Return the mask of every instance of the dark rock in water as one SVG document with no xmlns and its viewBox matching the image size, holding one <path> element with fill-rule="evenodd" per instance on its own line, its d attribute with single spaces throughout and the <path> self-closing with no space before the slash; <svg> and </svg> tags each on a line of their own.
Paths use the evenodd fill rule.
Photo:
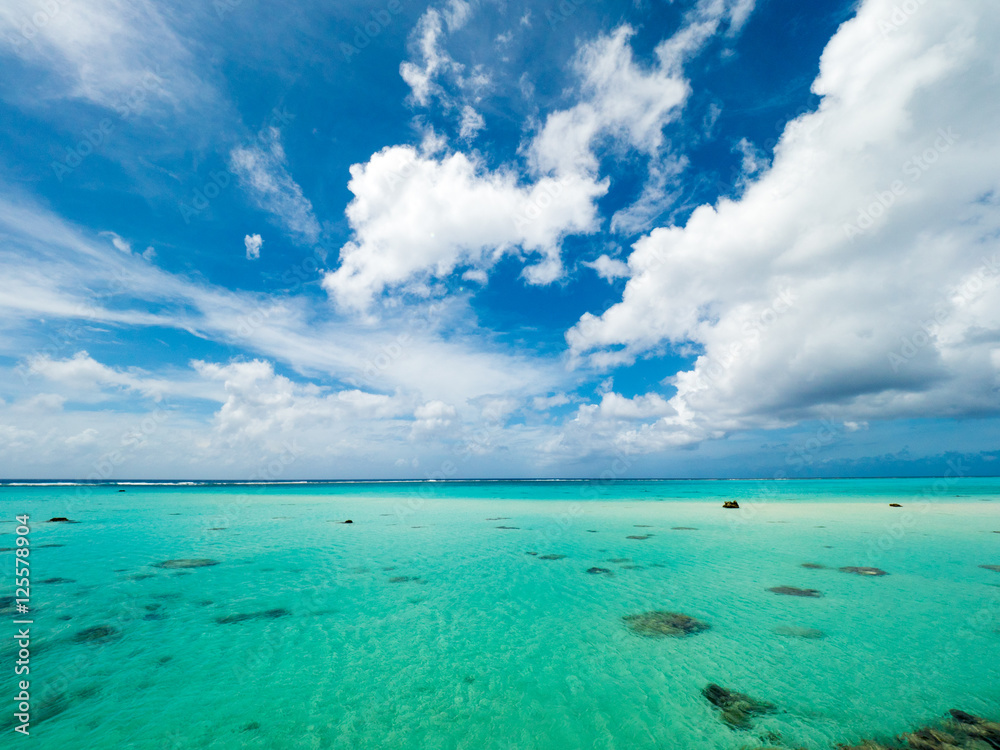
<svg viewBox="0 0 1000 750">
<path fill-rule="evenodd" d="M 544 560 L 557 560 L 564 559 L 567 555 L 557 554 L 547 554 L 539 556 L 539 559 Z"/>
<path fill-rule="evenodd" d="M 666 636 L 678 637 L 696 634 L 710 629 L 710 625 L 686 614 L 667 611 L 651 611 L 643 613 L 623 616 L 623 620 L 628 628 L 635 634 L 655 637 Z"/>
<path fill-rule="evenodd" d="M 75 583 L 76 580 L 59 577 L 55 577 L 53 578 L 46 579 L 40 582 L 46 584 L 71 583 Z"/>
<path fill-rule="evenodd" d="M 770 703 L 756 700 L 744 694 L 726 689 L 713 683 L 705 687 L 702 692 L 703 696 L 715 707 L 721 710 L 720 719 L 732 729 L 752 729 L 752 716 L 760 714 L 768 713 L 774 710 L 775 706 Z"/>
<path fill-rule="evenodd" d="M 416 582 L 420 582 L 423 580 L 417 576 L 395 576 L 389 578 L 389 582 L 392 583 Z"/>
<path fill-rule="evenodd" d="M 78 632 L 74 635 L 72 640 L 77 643 L 100 642 L 106 642 L 114 639 L 120 636 L 120 632 L 117 628 L 107 625 L 101 625 L 84 629 Z"/>
<path fill-rule="evenodd" d="M 915 750 L 951 750 L 951 748 L 955 748 L 958 741 L 954 736 L 936 729 L 926 727 L 921 728 L 910 734 L 903 736 L 909 746 Z"/>
<path fill-rule="evenodd" d="M 697 529 L 699 528 L 695 527 L 677 526 L 679 527 L 672 527 L 672 530 L 699 530 Z"/>
<path fill-rule="evenodd" d="M 644 540 L 649 538 L 653 535 L 630 535 L 625 538 L 635 540 Z"/>
<path fill-rule="evenodd" d="M 637 528 L 652 528 L 652 526 L 643 524 L 635 524 L 634 527 Z"/>
<path fill-rule="evenodd" d="M 503 525 L 495 527 L 498 529 L 503 529 L 516 530 L 520 528 L 518 527 L 508 526 L 504 526 Z"/>
<path fill-rule="evenodd" d="M 261 725 L 257 722 L 250 722 L 244 726 L 241 730 L 241 732 L 255 731 L 260 729 Z"/>
<path fill-rule="evenodd" d="M 534 551 L 529 551 L 525 553 L 525 554 L 533 556 L 537 556 L 538 554 L 538 552 Z"/>
<path fill-rule="evenodd" d="M 800 638 L 805 639 L 821 639 L 825 637 L 823 631 L 814 628 L 810 628 L 793 626 L 779 626 L 773 629 L 775 633 L 783 636 Z"/>
<path fill-rule="evenodd" d="M 767 589 L 770 592 L 781 595 L 801 597 L 810 597 L 817 598 L 823 596 L 823 595 L 820 591 L 812 589 L 803 589 L 787 586 L 779 586 Z"/>
<path fill-rule="evenodd" d="M 191 559 L 181 559 L 169 560 L 153 564 L 153 567 L 167 569 L 174 569 L 193 568 L 214 566 L 220 564 L 218 561 L 205 558 L 195 558 Z"/>
<path fill-rule="evenodd" d="M 1000 749 L 1000 723 L 990 722 L 957 709 L 950 709 L 950 719 L 935 727 L 923 727 L 903 736 L 897 740 L 883 743 L 866 740 L 858 745 L 847 746 L 841 745 L 839 750 L 890 750 L 890 748 L 906 748 L 910 750 L 981 750 Z"/>
<path fill-rule="evenodd" d="M 276 619 L 291 615 L 291 612 L 283 608 L 276 608 L 268 610 L 249 613 L 242 613 L 215 618 L 218 624 L 231 624 L 254 620 Z"/>
<path fill-rule="evenodd" d="M 821 564 L 811 563 L 802 563 L 801 567 L 809 569 L 824 569 L 827 567 Z"/>
<path fill-rule="evenodd" d="M 51 523 L 79 523 L 79 522 L 71 520 L 65 517 L 53 517 L 46 522 Z"/>
<path fill-rule="evenodd" d="M 737 501 L 725 501 L 723 504 L 723 508 L 728 509 L 739 509 L 739 505 Z"/>
<path fill-rule="evenodd" d="M 902 505 L 898 503 L 891 503 L 890 502 L 889 507 L 902 507 Z"/>
<path fill-rule="evenodd" d="M 885 571 L 874 567 L 856 567 L 851 566 L 847 567 L 842 567 L 838 569 L 842 572 L 851 573 L 853 574 L 868 576 L 884 576 L 889 574 Z"/>
<path fill-rule="evenodd" d="M 586 530 L 587 533 L 598 533 L 598 530 Z M 1000 533 L 1000 532 L 998 532 L 996 533 Z"/>
<path fill-rule="evenodd" d="M 119 489 L 118 492 L 126 492 L 126 490 L 124 489 Z"/>
<path fill-rule="evenodd" d="M 343 521 L 343 524 L 353 524 L 353 521 L 350 519 Z"/>
<path fill-rule="evenodd" d="M 996 572 L 1000 572 L 1000 565 L 993 565 L 985 564 L 978 567 Z"/>
<path fill-rule="evenodd" d="M 594 574 L 613 575 L 613 572 L 611 570 L 599 567 L 592 567 L 585 571 L 589 574 Z"/>
<path fill-rule="evenodd" d="M 492 518 L 488 518 L 484 520 L 491 521 L 506 520 L 510 520 L 510 517 L 496 517 Z"/>
<path fill-rule="evenodd" d="M 123 577 L 125 580 L 129 580 L 138 581 L 156 577 L 156 575 L 151 573 L 139 573 Z"/>
</svg>

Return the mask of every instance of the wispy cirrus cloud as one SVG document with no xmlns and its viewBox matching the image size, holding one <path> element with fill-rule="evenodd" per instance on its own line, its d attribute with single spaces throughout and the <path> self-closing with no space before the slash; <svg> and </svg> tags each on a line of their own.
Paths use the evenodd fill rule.
<svg viewBox="0 0 1000 750">
<path fill-rule="evenodd" d="M 299 238 L 310 243 L 316 242 L 320 233 L 320 226 L 314 215 L 312 204 L 304 195 L 302 190 L 288 171 L 288 163 L 281 141 L 281 131 L 275 127 L 268 127 L 250 144 L 234 148 L 229 155 L 230 167 L 237 176 L 242 187 L 260 208 L 268 212 L 286 229 Z"/>
</svg>

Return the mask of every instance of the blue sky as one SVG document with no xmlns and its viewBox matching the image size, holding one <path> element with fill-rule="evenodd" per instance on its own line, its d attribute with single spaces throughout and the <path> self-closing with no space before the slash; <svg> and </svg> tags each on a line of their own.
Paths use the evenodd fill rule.
<svg viewBox="0 0 1000 750">
<path fill-rule="evenodd" d="M 525 3 L 481 0 L 278 6 L 245 0 L 220 0 L 196 9 L 164 2 L 15 0 L 0 9 L 0 370 L 0 475 L 9 478 L 339 478 L 595 476 L 626 477 L 996 474 L 1000 356 L 1000 147 L 995 132 L 1000 108 L 999 11 L 991 2 L 720 0 Z"/>
</svg>

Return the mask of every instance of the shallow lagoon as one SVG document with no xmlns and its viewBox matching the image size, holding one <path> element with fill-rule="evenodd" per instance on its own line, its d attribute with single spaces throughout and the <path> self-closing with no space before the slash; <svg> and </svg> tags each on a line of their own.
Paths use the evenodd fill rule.
<svg viewBox="0 0 1000 750">
<path fill-rule="evenodd" d="M 0 546 L 12 546 L 15 513 L 32 514 L 33 745 L 45 748 L 654 748 L 829 747 L 924 727 L 952 708 L 1000 719 L 1000 573 L 980 566 L 1000 561 L 1000 481 L 963 479 L 781 482 L 571 482 L 213 486 L 4 487 Z M 751 730 L 730 728 L 701 692 L 710 682 L 743 692 L 777 707 L 753 718 Z M 637 635 L 622 618 L 656 609 L 684 613 L 711 627 L 683 637 Z M 183 559 L 210 559 L 220 564 L 189 568 L 154 564 Z M 778 587 L 817 591 L 821 596 L 783 596 L 767 590 Z M 878 567 L 889 575 L 869 576 L 840 571 L 840 567 Z M 1 557 L 6 582 L 14 579 L 10 552 Z M 43 524 L 52 516 L 69 516 L 79 524 Z M 739 499 L 741 510 L 722 510 L 723 499 Z"/>
</svg>

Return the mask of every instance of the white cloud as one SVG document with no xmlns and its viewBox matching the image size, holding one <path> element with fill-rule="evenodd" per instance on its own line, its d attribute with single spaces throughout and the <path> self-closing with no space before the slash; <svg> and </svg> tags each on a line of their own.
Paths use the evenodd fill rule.
<svg viewBox="0 0 1000 750">
<path fill-rule="evenodd" d="M 131 244 L 116 233 L 111 231 L 100 232 L 100 235 L 109 237 L 114 247 L 123 253 L 130 254 L 132 250 L 131 248 Z"/>
<path fill-rule="evenodd" d="M 235 148 L 230 152 L 230 166 L 244 188 L 260 208 L 272 214 L 285 228 L 311 244 L 317 240 L 321 228 L 314 216 L 312 205 L 288 171 L 286 156 L 280 140 L 280 131 L 274 127 L 265 128 L 255 141 L 247 145 Z"/>
<path fill-rule="evenodd" d="M 457 413 L 455 407 L 442 401 L 431 401 L 417 407 L 414 412 L 415 420 L 413 427 L 415 432 L 426 432 L 443 429 L 451 425 L 453 419 Z"/>
<path fill-rule="evenodd" d="M 505 254 L 522 252 L 541 259 L 525 271 L 531 283 L 547 283 L 561 275 L 560 241 L 566 234 L 592 232 L 597 228 L 594 198 L 605 190 L 607 185 L 575 177 L 563 179 L 544 178 L 529 186 L 520 185 L 515 173 L 506 171 L 488 172 L 479 161 L 460 152 L 433 158 L 410 147 L 396 146 L 383 149 L 363 165 L 352 165 L 349 188 L 355 196 L 346 212 L 355 238 L 340 250 L 341 267 L 324 277 L 324 286 L 345 309 L 366 310 L 374 297 L 387 287 L 402 287 L 419 294 L 430 280 L 446 276 L 462 264 L 487 269 Z"/>
<path fill-rule="evenodd" d="M 608 281 L 613 281 L 619 278 L 628 278 L 630 274 L 628 266 L 624 261 L 610 258 L 607 254 L 603 254 L 592 262 L 585 262 L 584 265 L 594 269 L 600 277 Z"/>
<path fill-rule="evenodd" d="M 462 110 L 460 129 L 460 137 L 469 140 L 475 137 L 477 133 L 485 127 L 485 122 L 482 116 L 467 104 Z"/>
<path fill-rule="evenodd" d="M 628 25 L 617 28 L 612 34 L 583 45 L 573 65 L 581 77 L 582 101 L 572 108 L 550 114 L 543 128 L 531 145 L 530 151 L 534 166 L 539 173 L 573 174 L 597 172 L 597 159 L 592 149 L 595 139 L 602 134 L 612 135 L 620 142 L 648 153 L 654 152 L 662 145 L 662 128 L 678 115 L 690 89 L 678 67 L 662 65 L 646 70 L 635 63 L 629 41 L 634 32 Z"/>
<path fill-rule="evenodd" d="M 532 401 L 532 406 L 535 411 L 546 411 L 550 409 L 570 403 L 569 397 L 563 393 L 559 393 L 549 396 L 537 396 Z"/>
<path fill-rule="evenodd" d="M 404 61 L 400 66 L 400 75 L 411 88 L 411 95 L 414 102 L 422 107 L 429 104 L 431 96 L 439 88 L 433 80 L 440 74 L 446 72 L 461 73 L 463 66 L 455 62 L 440 46 L 443 34 L 441 13 L 437 9 L 430 8 L 420 18 L 415 29 L 416 47 L 421 62 Z"/>
<path fill-rule="evenodd" d="M 721 22 L 733 3 L 718 0 L 692 16 L 688 23 L 703 26 L 693 42 L 685 26 L 683 44 L 672 38 L 657 47 L 658 63 L 648 69 L 635 62 L 629 41 L 634 31 L 626 25 L 581 47 L 573 63 L 580 78 L 578 105 L 550 115 L 527 149 L 535 181 L 527 186 L 513 168 L 488 171 L 477 156 L 460 153 L 439 153 L 402 146 L 385 147 L 365 164 L 352 166 L 349 188 L 355 196 L 346 213 L 355 236 L 340 249 L 340 267 L 325 277 L 324 285 L 342 309 L 368 313 L 374 301 L 386 288 L 429 296 L 432 282 L 468 265 L 478 279 L 505 254 L 519 254 L 534 262 L 522 272 L 529 284 L 549 284 L 564 275 L 560 247 L 566 235 L 594 232 L 598 227 L 596 200 L 608 191 L 609 181 L 597 175 L 598 161 L 594 149 L 599 138 L 611 137 L 620 149 L 637 149 L 653 159 L 646 191 L 634 206 L 615 215 L 612 226 L 618 231 L 643 229 L 662 209 L 665 184 L 683 168 L 684 161 L 659 154 L 665 125 L 677 117 L 690 89 L 679 67 Z M 477 77 L 461 78 L 462 69 L 440 48 L 443 32 L 440 12 L 432 8 L 422 16 L 414 35 L 424 64 L 404 63 L 401 70 L 419 104 L 429 103 L 438 73 L 451 71 L 461 88 Z M 483 124 L 481 116 L 469 105 L 464 105 L 460 135 L 470 139 Z M 457 106 L 443 94 L 445 106 Z"/>
<path fill-rule="evenodd" d="M 93 428 L 87 428 L 81 432 L 66 438 L 64 443 L 71 447 L 82 447 L 92 445 L 97 442 L 99 431 Z"/>
<path fill-rule="evenodd" d="M 151 1 L 97 0 L 84 3 L 62 2 L 37 3 L 32 0 L 10 0 L 0 5 L 0 34 L 5 40 L 4 51 L 12 51 L 30 64 L 47 69 L 46 95 L 84 99 L 116 111 L 123 118 L 145 113 L 154 106 L 160 115 L 164 110 L 200 109 L 204 115 L 205 103 L 214 98 L 214 92 L 192 72 L 194 65 L 193 57 L 180 36 Z"/>
<path fill-rule="evenodd" d="M 259 259 L 263 241 L 260 234 L 255 234 L 253 235 L 246 235 L 244 239 L 246 255 L 247 260 L 254 260 Z"/>
<path fill-rule="evenodd" d="M 445 19 L 449 32 L 453 32 L 463 27 L 472 15 L 472 8 L 470 3 L 463 0 L 449 0 L 443 11 Z"/>
<path fill-rule="evenodd" d="M 566 336 L 573 354 L 598 362 L 626 360 L 668 342 L 677 347 L 694 345 L 703 352 L 692 369 L 674 377 L 677 394 L 669 401 L 678 413 L 620 435 L 637 451 L 717 437 L 731 430 L 776 426 L 824 416 L 861 424 L 868 419 L 993 413 L 998 382 L 996 331 L 1000 326 L 1000 266 L 993 249 L 1000 224 L 1000 151 L 994 132 L 1000 105 L 992 86 L 1000 69 L 990 43 L 1000 32 L 1000 9 L 982 0 L 966 0 L 945 6 L 924 5 L 888 36 L 882 29 L 895 10 L 891 0 L 868 0 L 827 45 L 813 90 L 823 98 L 818 110 L 789 123 L 775 151 L 773 166 L 749 164 L 760 175 L 748 181 L 741 199 L 698 208 L 683 227 L 660 227 L 636 242 L 629 263 L 631 275 L 622 300 L 600 316 L 585 315 Z"/>
<path fill-rule="evenodd" d="M 359 429 L 364 420 L 390 420 L 407 414 L 408 408 L 405 400 L 384 395 L 368 393 L 355 389 L 332 392 L 316 385 L 295 383 L 285 376 L 276 374 L 270 361 L 253 360 L 222 365 L 200 361 L 192 362 L 197 373 L 207 380 L 222 382 L 226 395 L 225 402 L 215 417 L 216 429 L 227 441 L 236 442 L 251 439 L 261 439 L 277 442 L 295 434 L 296 430 L 307 428 L 330 428 L 335 434 Z"/>
<path fill-rule="evenodd" d="M 103 400 L 116 391 L 130 391 L 158 401 L 167 394 L 200 395 L 197 390 L 190 390 L 186 384 L 153 377 L 139 368 L 116 369 L 96 361 L 85 351 L 79 351 L 72 358 L 58 359 L 46 354 L 35 355 L 28 358 L 24 367 L 26 378 L 40 377 L 51 383 L 60 384 L 69 393 L 82 400 Z M 49 398 L 59 399 L 58 408 L 66 398 L 59 395 L 45 394 Z M 31 400 L 28 405 L 37 404 L 38 396 Z"/>
<path fill-rule="evenodd" d="M 632 398 L 628 398 L 613 392 L 603 393 L 600 404 L 591 404 L 579 406 L 575 419 L 581 424 L 588 425 L 596 421 L 638 420 L 656 417 L 670 416 L 676 413 L 673 407 L 663 398 L 657 394 L 638 395 Z"/>
</svg>

